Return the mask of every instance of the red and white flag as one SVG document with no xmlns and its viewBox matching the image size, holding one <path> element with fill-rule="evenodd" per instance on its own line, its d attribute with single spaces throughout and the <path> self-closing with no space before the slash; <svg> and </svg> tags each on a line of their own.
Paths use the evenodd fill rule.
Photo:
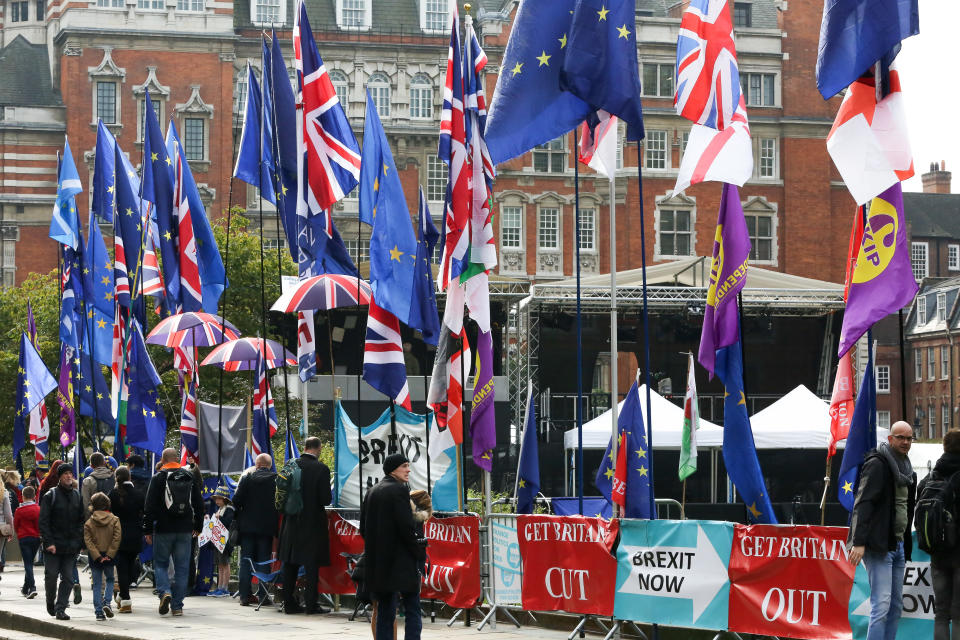
<svg viewBox="0 0 960 640">
<path fill-rule="evenodd" d="M 840 358 L 836 375 L 829 409 L 831 438 L 827 457 L 831 457 L 835 454 L 838 441 L 846 439 L 849 433 L 855 402 L 853 387 L 853 371 L 851 362 L 850 349 Z"/>
<path fill-rule="evenodd" d="M 618 145 L 617 118 L 603 110 L 598 110 L 596 114 L 598 121 L 592 128 L 588 122 L 584 122 L 582 126 L 579 147 L 579 160 L 609 179 L 615 177 L 617 151 Z"/>
<path fill-rule="evenodd" d="M 719 131 L 703 125 L 694 124 L 691 128 L 678 173 L 674 194 L 681 193 L 689 186 L 708 181 L 724 182 L 741 186 L 749 179 L 753 172 L 753 154 L 751 136 L 743 97 L 740 95 L 740 102 L 733 116 L 731 125 Z"/>
</svg>

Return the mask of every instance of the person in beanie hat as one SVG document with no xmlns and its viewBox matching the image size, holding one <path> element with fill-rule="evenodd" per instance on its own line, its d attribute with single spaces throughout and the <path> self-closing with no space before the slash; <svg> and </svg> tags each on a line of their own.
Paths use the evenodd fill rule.
<svg viewBox="0 0 960 640">
<path fill-rule="evenodd" d="M 44 569 L 47 612 L 59 620 L 69 620 L 66 610 L 70 594 L 73 589 L 77 556 L 83 545 L 84 516 L 81 496 L 77 489 L 72 467 L 68 464 L 59 464 L 56 468 L 58 483 L 44 494 L 41 500 L 39 526 L 44 552 Z"/>
<path fill-rule="evenodd" d="M 233 550 L 233 545 L 228 541 L 222 552 L 215 549 L 214 554 L 215 561 L 218 571 L 217 589 L 209 592 L 207 596 L 220 597 L 229 596 L 230 563 Z M 235 509 L 232 503 L 230 491 L 226 485 L 222 484 L 217 487 L 213 495 L 213 500 L 217 508 L 214 517 L 218 518 L 225 528 L 229 531 L 235 517 Z"/>
<path fill-rule="evenodd" d="M 376 640 L 392 640 L 399 594 L 405 617 L 405 640 L 420 640 L 422 625 L 419 598 L 424 540 L 417 535 L 417 526 L 411 504 L 411 494 L 407 484 L 410 473 L 410 462 L 403 454 L 393 453 L 384 458 L 383 467 L 384 478 L 372 488 L 363 501 L 360 518 L 360 533 L 364 540 L 367 586 L 376 601 L 377 615 L 375 634 Z"/>
</svg>

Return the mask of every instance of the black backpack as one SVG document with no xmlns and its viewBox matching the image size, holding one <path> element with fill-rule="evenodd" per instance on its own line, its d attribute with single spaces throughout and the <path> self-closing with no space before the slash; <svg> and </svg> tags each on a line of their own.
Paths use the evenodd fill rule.
<svg viewBox="0 0 960 640">
<path fill-rule="evenodd" d="M 945 479 L 933 474 L 928 478 L 916 503 L 914 519 L 918 537 L 918 546 L 924 551 L 931 554 L 941 553 L 953 550 L 958 543 L 958 515 L 956 511 L 956 486 L 960 471 Z"/>
<path fill-rule="evenodd" d="M 112 475 L 102 478 L 95 478 L 96 492 L 101 492 L 107 495 L 112 491 L 116 484 L 115 477 Z"/>
<path fill-rule="evenodd" d="M 164 505 L 168 514 L 175 517 L 193 518 L 192 495 L 195 480 L 193 475 L 185 469 L 177 468 L 167 473 L 164 497 Z"/>
</svg>

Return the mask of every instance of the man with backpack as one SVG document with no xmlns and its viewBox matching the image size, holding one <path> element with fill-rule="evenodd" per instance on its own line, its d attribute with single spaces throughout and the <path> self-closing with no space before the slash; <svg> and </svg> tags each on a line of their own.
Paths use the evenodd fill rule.
<svg viewBox="0 0 960 640">
<path fill-rule="evenodd" d="M 277 508 L 283 513 L 279 547 L 280 559 L 283 563 L 283 580 L 284 610 L 288 615 L 303 612 L 307 614 L 326 613 L 330 610 L 318 606 L 318 567 L 330 565 L 327 516 L 325 507 L 331 503 L 330 469 L 318 459 L 321 447 L 320 438 L 310 437 L 305 440 L 303 453 L 297 460 L 288 462 L 278 474 L 276 485 Z M 305 607 L 301 607 L 295 597 L 297 577 L 301 565 L 305 572 Z"/>
<path fill-rule="evenodd" d="M 957 518 L 960 512 L 960 431 L 955 429 L 947 432 L 943 438 L 944 453 L 936 463 L 932 471 L 919 485 L 916 518 L 919 546 L 931 555 L 931 568 L 935 608 L 934 640 L 960 640 L 960 588 L 954 588 L 954 580 L 960 578 L 960 546 L 958 542 Z M 951 636 L 951 620 L 953 627 Z"/>
<path fill-rule="evenodd" d="M 160 469 L 150 482 L 145 500 L 143 529 L 146 542 L 153 545 L 153 564 L 157 590 L 160 599 L 159 612 L 162 616 L 171 610 L 173 616 L 182 616 L 183 602 L 187 587 L 192 537 L 200 534 L 204 513 L 202 494 L 193 474 L 179 465 L 179 451 L 171 447 L 162 451 Z M 175 568 L 172 589 L 168 572 L 171 559 Z"/>
<path fill-rule="evenodd" d="M 106 462 L 105 456 L 100 452 L 93 452 L 89 460 L 93 471 L 83 481 L 81 487 L 81 495 L 83 502 L 85 517 L 89 517 L 91 512 L 90 507 L 92 495 L 99 492 L 109 495 L 116 484 L 114 471 Z"/>
<path fill-rule="evenodd" d="M 915 503 L 917 482 L 908 455 L 913 439 L 913 428 L 905 421 L 898 421 L 891 428 L 887 443 L 883 443 L 866 455 L 860 473 L 848 537 L 849 561 L 855 566 L 863 559 L 870 586 L 870 617 L 866 640 L 894 640 L 902 611 L 902 592 L 905 563 L 911 559 L 912 540 L 910 535 Z"/>
<path fill-rule="evenodd" d="M 233 503 L 236 510 L 236 518 L 240 549 L 239 577 L 239 597 L 241 605 L 246 606 L 257 603 L 259 598 L 268 599 L 266 590 L 261 584 L 259 596 L 252 596 L 251 581 L 251 574 L 254 567 L 259 571 L 267 568 L 262 563 L 270 559 L 273 539 L 277 534 L 279 515 L 275 505 L 276 482 L 277 474 L 273 469 L 273 460 L 269 454 L 262 453 L 255 459 L 255 470 L 242 476 L 233 497 Z"/>
<path fill-rule="evenodd" d="M 84 513 L 80 493 L 75 489 L 72 466 L 62 463 L 57 470 L 58 484 L 46 492 L 41 500 L 39 519 L 39 530 L 44 550 L 44 565 L 47 612 L 59 620 L 71 620 L 66 611 L 70 595 L 74 586 L 77 556 L 83 546 Z"/>
</svg>

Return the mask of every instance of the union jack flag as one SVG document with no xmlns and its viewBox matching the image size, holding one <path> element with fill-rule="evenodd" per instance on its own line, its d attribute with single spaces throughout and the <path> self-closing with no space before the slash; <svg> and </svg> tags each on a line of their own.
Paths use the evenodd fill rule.
<svg viewBox="0 0 960 640">
<path fill-rule="evenodd" d="M 733 32 L 733 25 L 727 0 L 692 0 L 683 15 L 677 42 L 677 75 L 675 103 L 678 114 L 695 123 L 722 130 L 731 124 L 741 93 Z"/>
<path fill-rule="evenodd" d="M 465 37 L 466 41 L 464 59 L 465 112 L 465 132 L 471 168 L 471 179 L 468 184 L 471 194 L 471 235 L 470 262 L 481 266 L 484 271 L 496 267 L 497 261 L 490 206 L 495 169 L 490 157 L 484 137 L 486 122 L 485 96 L 480 73 L 487 63 L 487 57 L 481 47 L 473 28 L 472 21 L 468 21 Z"/>
<path fill-rule="evenodd" d="M 254 458 L 262 453 L 273 454 L 270 439 L 278 430 L 278 422 L 274 407 L 274 403 L 270 387 L 266 363 L 261 352 L 258 356 L 257 367 L 257 381 L 254 389 L 253 402 L 254 407 L 253 426 L 251 436 L 251 453 Z"/>
<path fill-rule="evenodd" d="M 181 465 L 188 463 L 199 463 L 199 439 L 197 417 L 197 399 L 196 395 L 197 381 L 195 375 L 190 382 L 183 398 L 180 429 L 181 441 Z"/>
<path fill-rule="evenodd" d="M 383 393 L 408 410 L 412 410 L 407 379 L 400 330 L 399 320 L 391 313 L 379 307 L 372 300 L 369 306 L 364 354 L 363 379 L 376 389 Z"/>
<path fill-rule="evenodd" d="M 187 195 L 184 190 L 184 182 L 185 160 L 179 145 L 175 145 L 174 161 L 174 187 L 173 198 L 174 214 L 178 227 L 177 250 L 178 248 L 181 301 L 182 311 L 202 311 L 202 288 L 191 211 Z"/>
<path fill-rule="evenodd" d="M 165 291 L 162 274 L 159 265 L 156 254 L 155 247 L 158 243 L 157 236 L 158 235 L 156 223 L 151 223 L 151 233 L 147 234 L 142 267 L 140 276 L 142 285 L 141 290 L 141 294 L 162 298 Z"/>
</svg>

